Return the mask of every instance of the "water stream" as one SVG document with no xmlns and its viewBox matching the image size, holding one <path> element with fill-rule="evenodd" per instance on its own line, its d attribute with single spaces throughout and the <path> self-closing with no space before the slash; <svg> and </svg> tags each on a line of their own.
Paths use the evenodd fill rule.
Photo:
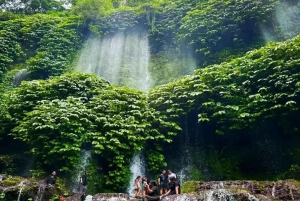
<svg viewBox="0 0 300 201">
<path fill-rule="evenodd" d="M 102 39 L 98 38 L 92 38 L 87 41 L 83 49 L 78 62 L 76 70 L 85 73 L 92 73 L 104 78 L 114 84 L 123 86 L 127 86 L 146 91 L 151 87 L 151 76 L 148 68 L 150 56 L 147 32 L 141 30 L 137 30 L 129 33 L 124 30 L 120 30 L 114 34 L 105 36 Z"/>
<path fill-rule="evenodd" d="M 27 69 L 22 69 L 18 71 L 14 76 L 12 80 L 12 84 L 15 86 L 19 86 L 21 83 L 23 81 L 27 79 L 29 75 L 28 76 L 28 72 Z"/>
<path fill-rule="evenodd" d="M 137 176 L 141 176 L 141 177 L 145 176 L 145 163 L 143 155 L 140 153 L 138 153 L 138 154 L 134 156 L 130 165 L 130 170 L 132 174 L 131 173 L 130 185 L 129 183 L 128 193 L 130 196 L 134 196 L 134 183 Z"/>
<path fill-rule="evenodd" d="M 37 195 L 35 199 L 35 201 L 42 201 L 44 193 L 46 188 L 46 184 L 44 183 L 39 183 L 38 186 L 38 191 Z"/>
<path fill-rule="evenodd" d="M 85 201 L 93 201 L 93 196 L 89 195 L 87 195 L 85 199 Z"/>
<path fill-rule="evenodd" d="M 83 150 L 80 157 L 80 162 L 77 168 L 76 168 L 72 184 L 72 188 L 73 192 L 78 193 L 79 191 L 79 185 L 80 177 L 84 174 L 87 169 L 89 162 L 89 161 L 91 157 L 91 151 L 85 150 Z"/>
<path fill-rule="evenodd" d="M 17 201 L 20 201 L 22 191 L 25 185 L 23 180 L 22 182 L 21 180 L 21 183 L 19 185 L 20 188 Z"/>
</svg>

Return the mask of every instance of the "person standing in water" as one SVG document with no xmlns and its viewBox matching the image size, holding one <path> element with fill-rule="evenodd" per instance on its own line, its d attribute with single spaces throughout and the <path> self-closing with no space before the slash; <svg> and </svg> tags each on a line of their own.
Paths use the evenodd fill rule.
<svg viewBox="0 0 300 201">
<path fill-rule="evenodd" d="M 87 185 L 87 178 L 88 174 L 86 171 L 85 174 L 80 177 L 80 194 L 86 195 Z"/>
<path fill-rule="evenodd" d="M 140 195 L 140 182 L 141 176 L 137 176 L 137 178 L 135 180 L 134 185 L 135 197 L 139 197 Z"/>
<path fill-rule="evenodd" d="M 168 175 L 166 174 L 166 170 L 163 170 L 162 173 L 158 179 L 158 183 L 160 188 L 160 193 L 161 195 L 166 193 L 167 192 L 168 184 Z"/>
</svg>

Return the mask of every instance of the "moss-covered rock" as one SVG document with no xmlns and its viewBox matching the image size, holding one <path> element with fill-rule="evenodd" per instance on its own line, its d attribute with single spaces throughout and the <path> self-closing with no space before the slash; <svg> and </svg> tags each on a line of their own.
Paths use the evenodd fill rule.
<svg viewBox="0 0 300 201">
<path fill-rule="evenodd" d="M 182 185 L 181 189 L 181 193 L 191 193 L 196 192 L 196 188 L 198 183 L 200 182 L 198 181 L 186 181 L 188 182 L 184 182 Z"/>
<path fill-rule="evenodd" d="M 19 177 L 11 177 L 9 178 L 4 180 L 3 183 L 4 186 L 13 186 L 18 184 L 21 183 L 22 179 Z"/>
</svg>

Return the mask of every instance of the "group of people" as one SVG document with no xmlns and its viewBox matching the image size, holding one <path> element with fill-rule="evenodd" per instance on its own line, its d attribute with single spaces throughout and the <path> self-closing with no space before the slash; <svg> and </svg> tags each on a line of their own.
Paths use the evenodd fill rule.
<svg viewBox="0 0 300 201">
<path fill-rule="evenodd" d="M 134 185 L 135 197 L 142 197 L 144 201 L 151 200 L 158 200 L 163 196 L 178 194 L 180 194 L 180 187 L 181 189 L 179 182 L 177 181 L 177 177 L 175 173 L 174 174 L 171 170 L 165 171 L 167 170 L 163 170 L 161 174 L 158 178 L 156 182 L 155 180 L 150 181 L 145 177 L 138 176 L 135 180 Z M 88 174 L 86 171 L 80 178 L 79 183 L 80 187 L 78 192 L 84 196 L 86 195 L 87 185 L 87 180 Z M 46 179 L 46 181 L 47 185 L 51 186 L 55 184 L 57 179 L 56 172 L 57 171 L 53 171 Z M 59 196 L 59 201 L 65 201 L 65 199 L 63 195 Z"/>
<path fill-rule="evenodd" d="M 87 181 L 88 173 L 86 172 L 80 177 L 79 184 L 79 193 L 83 196 L 81 197 L 85 197 L 87 189 Z M 57 179 L 56 172 L 57 171 L 53 171 L 46 179 L 45 181 L 48 186 L 56 185 L 55 184 Z M 65 201 L 65 197 L 62 195 L 59 196 L 59 201 Z"/>
<path fill-rule="evenodd" d="M 134 183 L 135 197 L 140 197 L 142 193 L 142 196 L 143 200 L 155 200 L 159 199 L 163 196 L 178 194 L 180 194 L 180 185 L 176 178 L 176 174 L 174 173 L 170 170 L 166 171 L 167 170 L 163 170 L 157 181 L 153 180 L 152 181 L 148 181 L 146 177 L 143 177 L 139 176 L 136 178 Z"/>
</svg>

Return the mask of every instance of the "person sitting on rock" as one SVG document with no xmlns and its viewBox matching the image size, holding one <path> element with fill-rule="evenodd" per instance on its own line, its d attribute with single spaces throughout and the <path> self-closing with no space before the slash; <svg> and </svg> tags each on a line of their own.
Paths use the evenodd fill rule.
<svg viewBox="0 0 300 201">
<path fill-rule="evenodd" d="M 146 192 L 148 183 L 147 182 L 147 178 L 145 177 L 142 178 L 143 192 L 142 193 L 143 197 L 146 196 Z"/>
<path fill-rule="evenodd" d="M 180 186 L 179 181 L 178 183 L 174 177 L 172 177 L 171 176 L 169 186 L 169 188 L 168 192 L 164 195 L 169 195 L 180 194 Z"/>
<path fill-rule="evenodd" d="M 53 171 L 52 174 L 47 177 L 46 180 L 47 185 L 49 185 L 50 186 L 55 184 L 56 182 L 57 177 L 56 176 L 56 171 Z"/>
<path fill-rule="evenodd" d="M 154 201 L 158 201 L 160 199 L 159 194 L 159 187 L 158 189 L 156 181 L 152 180 L 153 181 L 150 181 L 149 185 L 146 186 L 146 191 L 147 195 L 143 197 L 143 201 L 149 201 L 147 200 Z"/>
</svg>

